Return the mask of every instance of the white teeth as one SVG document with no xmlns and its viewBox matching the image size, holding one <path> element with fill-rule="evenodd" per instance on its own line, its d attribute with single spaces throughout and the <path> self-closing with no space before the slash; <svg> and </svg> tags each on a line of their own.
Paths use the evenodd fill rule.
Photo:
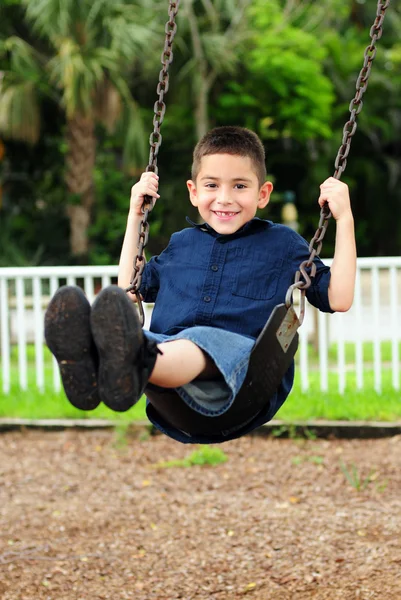
<svg viewBox="0 0 401 600">
<path fill-rule="evenodd" d="M 237 214 L 234 212 L 227 212 L 215 211 L 215 214 L 218 216 L 234 216 Z"/>
</svg>

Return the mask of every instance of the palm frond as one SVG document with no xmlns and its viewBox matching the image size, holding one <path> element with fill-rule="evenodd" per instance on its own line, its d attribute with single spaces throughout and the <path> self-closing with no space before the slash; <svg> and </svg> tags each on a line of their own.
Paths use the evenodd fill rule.
<svg viewBox="0 0 401 600">
<path fill-rule="evenodd" d="M 25 5 L 27 18 L 32 23 L 35 30 L 41 35 L 50 39 L 53 35 L 62 36 L 68 35 L 71 31 L 72 23 L 82 19 L 85 6 L 87 4 L 86 0 L 23 0 L 23 4 Z"/>
<path fill-rule="evenodd" d="M 113 2 L 106 0 L 21 0 L 26 9 L 27 18 L 37 32 L 50 44 L 52 53 L 44 62 L 46 78 L 52 88 L 59 91 L 67 118 L 71 118 L 77 113 L 99 119 L 109 129 L 113 128 L 121 112 L 125 112 L 125 128 L 127 135 L 126 156 L 144 157 L 143 127 L 140 112 L 133 102 L 131 93 L 126 81 L 126 73 L 138 59 L 145 60 L 154 43 L 158 43 L 163 32 L 160 16 L 157 11 L 163 6 L 154 0 L 117 0 Z M 19 71 L 33 71 L 28 63 L 24 67 L 21 51 Z"/>
<path fill-rule="evenodd" d="M 10 70 L 19 76 L 19 77 L 28 79 L 32 81 L 41 81 L 43 74 L 42 64 L 42 59 L 40 55 L 31 45 L 21 38 L 17 36 L 11 36 L 2 43 L 4 53 L 7 53 Z"/>
<path fill-rule="evenodd" d="M 149 135 L 144 123 L 139 107 L 132 100 L 126 107 L 124 117 L 121 123 L 124 136 L 124 150 L 123 157 L 124 167 L 128 170 L 134 170 L 144 165 L 147 159 L 148 145 Z"/>
<path fill-rule="evenodd" d="M 112 133 L 121 114 L 123 106 L 122 97 L 119 91 L 108 79 L 104 79 L 99 85 L 95 91 L 94 98 L 95 111 L 96 117 L 106 128 L 109 133 Z"/>
<path fill-rule="evenodd" d="M 220 16 L 216 6 L 213 4 L 212 0 L 202 0 L 202 4 L 204 8 L 206 14 L 211 25 L 213 31 L 219 30 L 218 29 L 220 21 Z"/>
<path fill-rule="evenodd" d="M 13 81 L 6 73 L 0 81 L 0 132 L 6 137 L 16 140 L 26 142 L 33 145 L 38 141 L 40 133 L 40 112 L 37 94 L 35 87 L 32 82 L 26 81 Z"/>
<path fill-rule="evenodd" d="M 110 72 L 109 77 L 111 82 L 118 91 L 121 97 L 124 104 L 129 105 L 133 101 L 131 92 L 129 87 L 122 73 L 116 72 Z"/>
<path fill-rule="evenodd" d="M 229 73 L 233 73 L 238 62 L 237 45 L 236 41 L 233 43 L 228 37 L 218 33 L 209 33 L 207 32 L 202 35 L 202 42 L 205 55 L 212 68 L 217 70 L 219 72 L 223 69 Z"/>
<path fill-rule="evenodd" d="M 130 65 L 134 60 L 139 58 L 147 52 L 152 44 L 154 37 L 154 31 L 146 24 L 131 22 L 127 22 L 123 16 L 110 20 L 106 20 L 104 24 L 108 31 L 111 39 L 110 50 L 123 61 L 126 65 Z"/>
<path fill-rule="evenodd" d="M 195 58 L 193 57 L 188 60 L 183 66 L 178 73 L 178 79 L 180 80 L 184 80 L 191 72 L 195 70 L 197 66 L 197 62 Z"/>
<path fill-rule="evenodd" d="M 92 29 L 99 17 L 103 14 L 105 9 L 110 8 L 110 5 L 113 5 L 113 3 L 110 3 L 109 0 L 94 0 L 86 18 L 86 28 L 89 32 Z"/>
<path fill-rule="evenodd" d="M 70 38 L 66 38 L 58 41 L 58 53 L 48 64 L 51 81 L 63 91 L 63 101 L 68 117 L 71 117 L 77 111 L 87 115 L 92 114 L 93 110 L 92 100 L 94 91 L 104 78 L 103 65 L 95 51 L 86 55 L 82 53 L 81 47 Z"/>
</svg>

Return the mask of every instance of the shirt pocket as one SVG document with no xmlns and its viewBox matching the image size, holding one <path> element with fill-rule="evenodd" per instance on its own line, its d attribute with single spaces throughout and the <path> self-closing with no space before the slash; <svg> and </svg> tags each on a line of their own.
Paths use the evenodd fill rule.
<svg viewBox="0 0 401 600">
<path fill-rule="evenodd" d="M 277 292 L 279 280 L 282 275 L 283 262 L 283 258 L 269 256 L 266 252 L 259 248 L 241 249 L 236 249 L 236 264 L 234 270 L 234 276 L 232 288 L 232 295 L 255 300 L 268 300 L 274 297 Z"/>
</svg>

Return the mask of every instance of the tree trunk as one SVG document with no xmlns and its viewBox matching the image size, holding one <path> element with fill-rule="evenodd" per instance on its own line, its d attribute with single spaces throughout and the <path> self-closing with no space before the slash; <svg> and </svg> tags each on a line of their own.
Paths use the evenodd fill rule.
<svg viewBox="0 0 401 600">
<path fill-rule="evenodd" d="M 66 160 L 66 174 L 65 179 L 69 193 L 74 196 L 74 200 L 67 205 L 67 213 L 70 220 L 70 249 L 73 256 L 82 258 L 87 255 L 89 250 L 88 235 L 88 230 L 91 220 L 91 210 L 94 203 L 93 173 L 96 149 L 96 140 L 94 134 L 94 119 L 77 114 L 74 118 L 68 120 L 66 138 L 68 149 Z"/>
<path fill-rule="evenodd" d="M 196 107 L 195 112 L 196 130 L 197 140 L 199 140 L 208 132 L 209 128 L 208 99 L 209 101 L 209 86 L 206 78 L 200 73 L 196 88 Z"/>
<path fill-rule="evenodd" d="M 86 206 L 69 204 L 67 207 L 67 213 L 70 223 L 70 247 L 71 255 L 75 257 L 84 259 L 87 257 L 89 250 L 89 244 L 87 232 L 90 224 L 91 218 L 90 211 Z"/>
<path fill-rule="evenodd" d="M 193 8 L 193 0 L 189 0 L 186 5 L 186 11 L 188 20 L 190 27 L 193 50 L 193 55 L 196 62 L 195 72 L 193 82 L 193 91 L 195 99 L 195 124 L 197 140 L 203 137 L 207 132 L 209 128 L 208 109 L 208 99 L 210 87 L 207 78 L 207 63 L 202 45 L 198 21 Z"/>
</svg>

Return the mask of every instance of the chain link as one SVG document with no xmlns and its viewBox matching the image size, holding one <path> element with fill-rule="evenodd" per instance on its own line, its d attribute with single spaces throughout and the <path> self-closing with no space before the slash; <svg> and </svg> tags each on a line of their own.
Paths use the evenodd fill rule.
<svg viewBox="0 0 401 600">
<path fill-rule="evenodd" d="M 349 106 L 350 116 L 343 129 L 342 142 L 334 163 L 335 169 L 333 177 L 339 180 L 346 167 L 352 140 L 357 128 L 357 117 L 361 112 L 363 105 L 362 98 L 367 88 L 373 62 L 377 52 L 376 43 L 382 36 L 382 28 L 387 8 L 390 4 L 390 0 L 383 2 L 379 0 L 377 7 L 376 17 L 373 25 L 370 30 L 371 43 L 365 48 L 363 65 L 356 82 L 356 93 Z M 305 310 L 305 292 L 311 285 L 316 273 L 315 257 L 320 255 L 329 220 L 332 216 L 327 203 L 321 209 L 318 227 L 309 245 L 310 257 L 302 262 L 295 276 L 294 282 L 288 289 L 286 296 L 286 305 L 288 309 L 293 302 L 292 296 L 295 289 L 299 289 L 301 293 L 300 324 L 302 322 Z"/>
<path fill-rule="evenodd" d="M 164 101 L 164 97 L 169 88 L 169 67 L 173 60 L 173 53 L 172 48 L 175 35 L 177 31 L 177 26 L 176 19 L 178 12 L 180 0 L 170 0 L 168 11 L 169 19 L 165 26 L 165 38 L 164 47 L 161 56 L 162 67 L 159 74 L 159 80 L 156 91 L 158 98 L 154 105 L 153 130 L 149 139 L 150 148 L 149 161 L 146 171 L 158 172 L 157 159 L 162 140 L 162 136 L 160 132 L 161 126 L 163 122 L 166 110 L 166 105 Z M 139 225 L 138 244 L 138 251 L 134 261 L 129 287 L 125 291 L 135 294 L 139 309 L 141 324 L 144 325 L 144 312 L 141 298 L 139 292 L 143 273 L 146 263 L 144 252 L 148 242 L 149 234 L 149 227 L 148 218 L 150 213 L 153 209 L 155 201 L 151 196 L 145 196 L 142 208 L 142 218 Z"/>
</svg>

